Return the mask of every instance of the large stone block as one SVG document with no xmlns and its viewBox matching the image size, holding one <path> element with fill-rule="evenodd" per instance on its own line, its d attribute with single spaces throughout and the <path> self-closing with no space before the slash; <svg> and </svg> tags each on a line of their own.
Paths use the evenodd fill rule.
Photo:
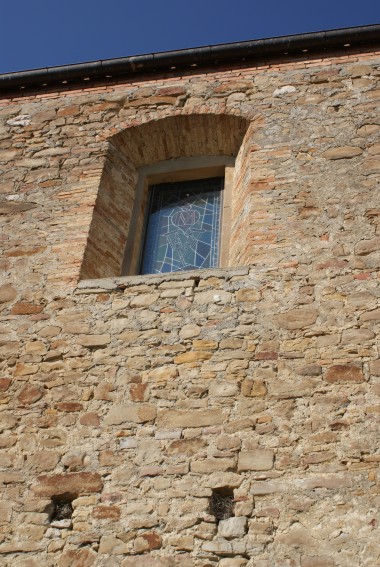
<svg viewBox="0 0 380 567">
<path fill-rule="evenodd" d="M 165 410 L 159 410 L 157 417 L 157 427 L 167 429 L 175 428 L 198 427 L 202 427 L 222 424 L 226 418 L 226 413 L 220 409 L 211 409 L 195 410 L 191 411 L 187 410 L 172 410 L 169 409 Z"/>
<path fill-rule="evenodd" d="M 157 410 L 156 406 L 152 404 L 121 404 L 112 406 L 104 420 L 105 425 L 118 425 L 129 422 L 136 423 L 142 423 L 154 420 L 156 416 Z"/>
<path fill-rule="evenodd" d="M 363 382 L 365 379 L 361 369 L 355 366 L 349 365 L 335 365 L 330 367 L 325 376 L 325 380 L 330 383 L 359 382 Z"/>
<path fill-rule="evenodd" d="M 220 521 L 218 527 L 218 535 L 227 539 L 232 538 L 242 538 L 246 534 L 247 528 L 247 518 L 242 516 L 240 517 L 233 517 Z"/>
<path fill-rule="evenodd" d="M 318 316 L 318 311 L 314 309 L 305 309 L 301 308 L 297 309 L 291 310 L 283 314 L 278 315 L 276 318 L 277 324 L 281 327 L 290 330 L 302 329 L 311 325 L 314 324 Z"/>
<path fill-rule="evenodd" d="M 35 483 L 32 488 L 35 494 L 41 497 L 49 497 L 67 494 L 79 495 L 89 493 L 96 493 L 101 491 L 103 486 L 103 482 L 100 474 L 88 472 L 78 472 L 74 473 L 49 475 L 42 475 L 37 478 Z"/>
<path fill-rule="evenodd" d="M 274 458 L 274 454 L 272 450 L 268 449 L 258 449 L 250 451 L 241 451 L 239 455 L 238 462 L 238 471 L 259 471 L 268 470 L 273 467 Z"/>
</svg>

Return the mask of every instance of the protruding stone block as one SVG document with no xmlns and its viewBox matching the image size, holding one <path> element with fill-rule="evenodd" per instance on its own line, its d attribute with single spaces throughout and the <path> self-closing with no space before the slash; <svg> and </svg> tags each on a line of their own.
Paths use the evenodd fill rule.
<svg viewBox="0 0 380 567">
<path fill-rule="evenodd" d="M 274 455 L 273 451 L 269 449 L 258 449 L 251 451 L 243 451 L 239 454 L 238 465 L 238 470 L 242 472 L 243 471 L 248 471 L 252 470 L 255 471 L 268 470 L 273 467 Z"/>
</svg>

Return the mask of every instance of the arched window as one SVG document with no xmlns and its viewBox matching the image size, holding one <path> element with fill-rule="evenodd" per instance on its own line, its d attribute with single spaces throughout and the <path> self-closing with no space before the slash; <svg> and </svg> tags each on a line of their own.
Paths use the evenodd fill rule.
<svg viewBox="0 0 380 567">
<path fill-rule="evenodd" d="M 230 115 L 198 114 L 173 116 L 129 128 L 111 138 L 101 179 L 81 271 L 81 278 L 86 279 L 145 273 L 154 273 L 230 265 L 229 248 L 235 161 L 250 123 L 246 119 Z"/>
</svg>

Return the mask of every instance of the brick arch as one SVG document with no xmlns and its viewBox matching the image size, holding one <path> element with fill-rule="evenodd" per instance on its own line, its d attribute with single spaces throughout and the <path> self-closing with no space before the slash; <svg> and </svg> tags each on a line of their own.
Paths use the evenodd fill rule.
<svg viewBox="0 0 380 567">
<path fill-rule="evenodd" d="M 245 118 L 226 114 L 181 114 L 183 115 L 170 116 L 125 129 L 109 141 L 120 150 L 135 167 L 139 167 L 178 158 L 211 155 L 217 155 L 236 156 L 248 127 L 249 123 Z"/>
<path fill-rule="evenodd" d="M 134 206 L 136 187 L 140 168 L 145 166 L 182 158 L 190 158 L 206 156 L 237 156 L 243 147 L 243 140 L 247 133 L 250 123 L 245 117 L 227 114 L 205 114 L 198 113 L 168 116 L 124 129 L 110 138 L 99 186 L 80 274 L 81 279 L 101 278 L 121 275 L 125 249 Z"/>
</svg>

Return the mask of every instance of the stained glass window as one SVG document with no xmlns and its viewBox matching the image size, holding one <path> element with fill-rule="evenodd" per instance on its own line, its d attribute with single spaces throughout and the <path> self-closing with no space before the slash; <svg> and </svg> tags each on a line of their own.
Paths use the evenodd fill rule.
<svg viewBox="0 0 380 567">
<path fill-rule="evenodd" d="M 152 187 L 152 191 L 141 269 L 141 274 L 174 272 L 195 269 L 216 267 L 218 262 L 221 209 L 221 191 L 223 187 L 223 178 L 213 178 L 156 185 Z"/>
</svg>

